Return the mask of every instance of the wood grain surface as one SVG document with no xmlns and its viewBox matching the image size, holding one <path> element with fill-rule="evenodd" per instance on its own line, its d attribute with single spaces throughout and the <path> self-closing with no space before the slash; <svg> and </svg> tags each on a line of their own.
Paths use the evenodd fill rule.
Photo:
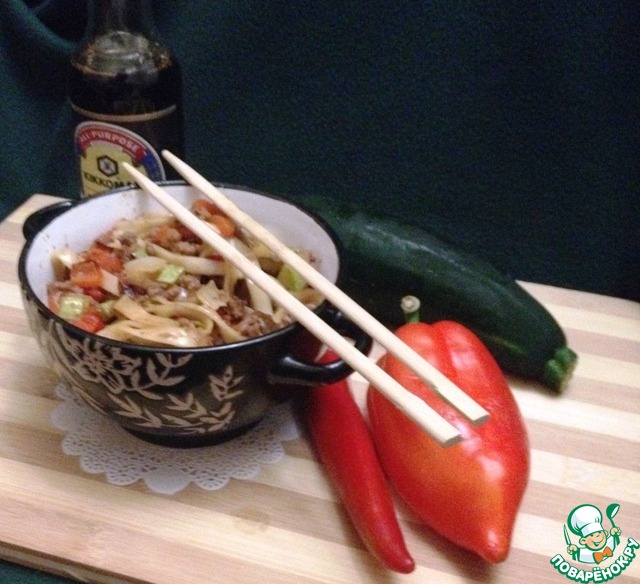
<svg viewBox="0 0 640 584">
<path fill-rule="evenodd" d="M 58 381 L 42 356 L 28 328 L 20 297 L 16 266 L 24 242 L 20 225 L 32 211 L 60 199 L 36 194 L 0 224 L 0 557 L 91 582 L 144 582 L 163 584 L 215 582 L 306 583 L 441 583 L 484 582 L 500 583 L 561 582 L 568 579 L 550 563 L 555 554 L 566 555 L 563 527 L 572 508 L 588 502 L 604 510 L 612 501 L 621 505 L 615 521 L 622 530 L 622 544 L 640 540 L 640 305 L 629 301 L 529 283 L 522 284 L 544 303 L 565 329 L 571 347 L 579 353 L 579 365 L 565 394 L 559 397 L 534 384 L 510 377 L 510 382 L 527 423 L 532 445 L 532 475 L 516 526 L 511 554 L 504 563 L 491 567 L 426 530 L 400 505 L 400 513 L 407 543 L 419 566 L 408 576 L 392 574 L 379 567 L 361 545 L 305 437 L 285 443 L 286 457 L 279 463 L 266 466 L 254 480 L 234 480 L 221 491 L 208 492 L 192 485 L 172 497 L 153 493 L 142 484 L 124 487 L 109 485 L 103 476 L 83 473 L 76 458 L 62 454 L 60 433 L 49 419 L 58 402 L 53 394 Z M 640 558 L 633 558 L 619 575 L 601 568 L 602 581 L 640 583 Z M 365 383 L 356 375 L 351 380 L 355 395 L 361 400 Z M 577 569 L 592 570 L 590 566 L 572 563 Z"/>
</svg>

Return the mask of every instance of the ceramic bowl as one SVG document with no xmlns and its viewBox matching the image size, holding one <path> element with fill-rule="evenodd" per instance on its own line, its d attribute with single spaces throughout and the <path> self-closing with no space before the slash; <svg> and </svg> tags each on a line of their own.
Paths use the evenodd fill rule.
<svg viewBox="0 0 640 584">
<path fill-rule="evenodd" d="M 272 333 L 240 342 L 217 346 L 183 349 L 149 347 L 109 340 L 82 330 L 61 319 L 49 310 L 46 303 L 46 285 L 54 279 L 51 262 L 52 252 L 62 246 L 81 252 L 100 234 L 110 229 L 119 219 L 135 217 L 150 212 L 164 211 L 152 198 L 136 187 L 111 192 L 78 201 L 60 203 L 37 212 L 27 219 L 24 230 L 26 241 L 19 260 L 19 277 L 23 301 L 33 333 L 56 372 L 72 391 L 91 407 L 114 420 L 128 431 L 148 441 L 176 447 L 205 445 L 227 440 L 243 433 L 258 423 L 287 386 L 309 386 L 341 380 L 352 372 L 342 360 L 324 365 L 315 365 L 297 357 L 299 344 L 307 336 L 296 322 Z M 235 203 L 267 227 L 290 246 L 311 250 L 318 259 L 318 269 L 333 282 L 339 282 L 341 274 L 339 242 L 330 228 L 310 212 L 292 203 L 264 193 L 240 187 L 219 185 Z M 368 351 L 371 339 L 325 302 L 317 312 L 343 334 L 354 338 L 359 350 Z M 163 186 L 187 207 L 198 195 L 194 188 L 173 181 Z"/>
</svg>

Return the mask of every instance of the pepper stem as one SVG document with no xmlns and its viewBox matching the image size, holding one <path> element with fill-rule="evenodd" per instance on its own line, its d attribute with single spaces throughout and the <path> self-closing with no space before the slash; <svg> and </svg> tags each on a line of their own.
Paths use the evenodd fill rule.
<svg viewBox="0 0 640 584">
<path fill-rule="evenodd" d="M 419 313 L 421 304 L 419 299 L 415 296 L 411 295 L 406 295 L 408 296 L 403 297 L 400 304 L 402 310 L 405 318 L 405 324 L 414 323 L 420 321 L 420 317 Z"/>
</svg>

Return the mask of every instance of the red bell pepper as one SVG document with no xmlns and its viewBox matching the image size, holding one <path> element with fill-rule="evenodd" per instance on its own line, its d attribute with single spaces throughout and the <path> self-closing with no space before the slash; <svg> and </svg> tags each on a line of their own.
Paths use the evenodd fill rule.
<svg viewBox="0 0 640 584">
<path fill-rule="evenodd" d="M 83 314 L 79 319 L 73 321 L 72 324 L 88 332 L 95 333 L 99 331 L 105 327 L 104 319 L 98 313 L 95 309 L 90 309 Z"/>
<path fill-rule="evenodd" d="M 114 250 L 98 242 L 94 242 L 86 254 L 86 259 L 94 262 L 101 268 L 113 274 L 119 274 L 123 268 L 123 261 Z"/>
<path fill-rule="evenodd" d="M 401 497 L 425 524 L 452 542 L 477 554 L 490 563 L 502 562 L 508 556 L 515 519 L 528 481 L 530 462 L 529 442 L 523 420 L 503 373 L 485 346 L 471 331 L 458 323 L 444 321 L 431 325 L 418 322 L 404 325 L 397 330 L 397 335 L 468 394 L 489 412 L 490 420 L 476 427 L 441 399 L 408 368 L 391 355 L 385 355 L 381 360 L 381 366 L 408 390 L 417 395 L 460 430 L 464 440 L 448 448 L 443 448 L 401 412 L 377 390 L 369 388 L 367 402 L 373 437 L 386 473 Z"/>
<path fill-rule="evenodd" d="M 71 283 L 84 289 L 100 287 L 103 282 L 103 276 L 97 263 L 91 260 L 86 260 L 75 264 L 71 267 L 70 274 L 70 279 Z"/>
<path fill-rule="evenodd" d="M 395 512 L 392 496 L 373 443 L 368 426 L 352 396 L 345 380 L 329 385 L 321 386 L 311 390 L 305 414 L 306 421 L 316 450 L 356 529 L 369 552 L 387 568 L 402 573 L 412 572 L 416 564 L 407 549 Z M 328 350 L 320 361 L 327 362 L 337 359 L 336 354 Z"/>
</svg>

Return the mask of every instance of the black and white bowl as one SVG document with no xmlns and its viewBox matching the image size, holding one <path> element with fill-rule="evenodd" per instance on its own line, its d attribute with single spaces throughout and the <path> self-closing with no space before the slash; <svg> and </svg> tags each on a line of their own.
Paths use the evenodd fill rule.
<svg viewBox="0 0 640 584">
<path fill-rule="evenodd" d="M 24 230 L 26 241 L 20 257 L 18 270 L 23 300 L 31 328 L 41 348 L 62 380 L 91 407 L 109 417 L 133 434 L 150 441 L 177 447 L 209 444 L 227 440 L 245 432 L 259 422 L 281 393 L 283 385 L 310 386 L 346 378 L 352 371 L 342 360 L 324 365 L 311 364 L 297 357 L 296 344 L 306 337 L 296 323 L 274 332 L 240 342 L 217 346 L 184 349 L 148 347 L 110 340 L 82 330 L 56 316 L 47 306 L 47 286 L 54 278 L 51 258 L 53 251 L 65 246 L 77 252 L 87 249 L 91 242 L 121 219 L 164 210 L 150 197 L 138 188 L 110 192 L 79 201 L 61 203 L 37 212 L 26 220 Z M 291 246 L 311 250 L 318 259 L 318 269 L 333 282 L 339 283 L 341 271 L 339 243 L 334 233 L 318 217 L 294 204 L 267 194 L 244 188 L 219 185 L 234 202 Z M 371 339 L 325 302 L 317 311 L 340 332 L 354 338 L 359 349 L 368 351 Z M 182 183 L 171 182 L 162 186 L 187 207 L 199 195 L 193 188 Z"/>
</svg>

